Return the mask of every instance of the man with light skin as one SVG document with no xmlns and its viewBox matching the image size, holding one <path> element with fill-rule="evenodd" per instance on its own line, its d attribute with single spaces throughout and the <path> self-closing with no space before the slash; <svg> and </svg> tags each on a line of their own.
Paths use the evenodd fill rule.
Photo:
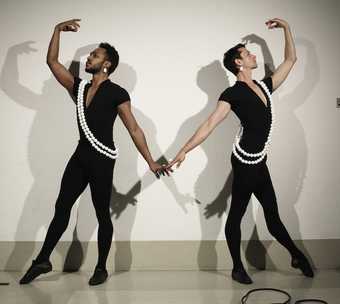
<svg viewBox="0 0 340 304">
<path fill-rule="evenodd" d="M 209 136 L 219 123 L 225 119 L 231 110 L 235 113 L 240 120 L 241 124 L 240 132 L 236 137 L 232 152 L 231 160 L 233 171 L 232 200 L 225 228 L 225 233 L 233 264 L 232 279 L 243 284 L 251 284 L 252 280 L 247 273 L 241 260 L 240 251 L 241 232 L 240 227 L 242 218 L 247 208 L 251 195 L 254 194 L 263 207 L 266 223 L 269 231 L 289 252 L 291 256 L 291 266 L 300 269 L 305 276 L 314 277 L 313 271 L 305 255 L 298 249 L 289 235 L 280 218 L 274 190 L 266 163 L 268 146 L 270 142 L 274 120 L 273 107 L 271 100 L 271 95 L 285 80 L 297 60 L 294 42 L 289 25 L 286 21 L 275 17 L 266 22 L 268 29 L 283 29 L 285 42 L 284 51 L 284 60 L 274 72 L 272 76 L 266 78 L 259 82 L 252 79 L 252 72 L 257 67 L 256 56 L 250 53 L 243 44 L 239 44 L 225 52 L 223 61 L 224 66 L 236 76 L 237 80 L 233 86 L 226 89 L 221 95 L 214 111 L 180 150 L 173 161 L 166 168 L 171 168 L 175 163 L 178 168 L 185 159 L 187 153 L 199 145 Z"/>
<path fill-rule="evenodd" d="M 89 285 L 97 285 L 106 281 L 108 274 L 106 267 L 106 263 L 112 241 L 113 229 L 110 213 L 110 200 L 112 187 L 113 171 L 118 152 L 112 139 L 113 135 L 113 127 L 117 114 L 121 118 L 131 137 L 136 147 L 148 164 L 150 169 L 158 178 L 162 175 L 168 174 L 172 170 L 155 162 L 150 154 L 144 134 L 131 111 L 131 104 L 129 95 L 125 89 L 110 81 L 109 76 L 117 67 L 119 60 L 118 52 L 109 43 L 101 43 L 87 58 L 85 72 L 92 74 L 92 81 L 88 83 L 73 75 L 58 61 L 60 32 L 78 32 L 80 19 L 73 19 L 56 25 L 50 42 L 47 57 L 47 64 L 57 80 L 74 98 L 77 102 L 77 117 L 80 139 L 76 149 L 67 165 L 62 178 L 60 190 L 55 207 L 55 213 L 48 230 L 42 249 L 26 273 L 20 281 L 20 284 L 28 284 L 41 274 L 52 271 L 52 266 L 49 260 L 52 252 L 68 225 L 71 209 L 77 199 L 89 184 L 93 203 L 98 221 L 98 261 L 93 274 L 89 281 Z"/>
</svg>

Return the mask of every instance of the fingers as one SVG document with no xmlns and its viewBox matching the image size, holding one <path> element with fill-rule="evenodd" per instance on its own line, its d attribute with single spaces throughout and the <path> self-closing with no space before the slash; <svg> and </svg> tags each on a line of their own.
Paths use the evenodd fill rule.
<svg viewBox="0 0 340 304">
<path fill-rule="evenodd" d="M 80 27 L 79 21 L 80 23 L 81 19 L 73 19 L 66 21 L 62 23 L 61 22 L 61 27 L 63 31 L 70 31 L 77 32 Z"/>
<path fill-rule="evenodd" d="M 165 176 L 165 175 L 170 176 L 170 173 L 174 172 L 173 171 L 172 169 L 168 167 L 169 165 L 164 164 L 161 166 L 159 166 L 152 170 L 158 179 L 159 178 L 162 176 L 160 175 Z"/>
<path fill-rule="evenodd" d="M 287 26 L 287 22 L 285 20 L 278 18 L 274 18 L 270 19 L 265 23 L 268 27 L 268 29 L 279 28 Z"/>
<path fill-rule="evenodd" d="M 163 173 L 164 171 L 166 175 L 169 176 L 170 176 L 170 171 L 172 174 L 173 170 L 171 168 L 169 169 L 166 168 L 166 165 L 162 165 L 164 166 L 163 169 Z"/>
<path fill-rule="evenodd" d="M 80 21 L 82 20 L 80 19 L 73 19 L 73 24 L 78 28 L 76 29 L 80 28 L 79 20 Z"/>
<path fill-rule="evenodd" d="M 184 160 L 178 160 L 176 167 L 177 168 L 181 167 L 180 166 L 183 161 Z"/>
<path fill-rule="evenodd" d="M 173 172 L 172 166 L 177 163 L 178 160 L 176 159 L 172 161 L 167 165 L 166 164 L 166 169 L 171 170 L 169 171 Z"/>
<path fill-rule="evenodd" d="M 276 22 L 272 19 L 269 20 L 264 23 L 267 25 L 268 29 L 271 29 L 276 27 L 277 26 L 277 22 Z"/>
</svg>

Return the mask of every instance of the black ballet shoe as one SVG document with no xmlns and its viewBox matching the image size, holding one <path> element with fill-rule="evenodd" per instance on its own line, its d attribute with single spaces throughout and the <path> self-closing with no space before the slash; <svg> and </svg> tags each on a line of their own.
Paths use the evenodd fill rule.
<svg viewBox="0 0 340 304">
<path fill-rule="evenodd" d="M 94 272 L 92 276 L 89 281 L 89 285 L 97 285 L 101 284 L 105 282 L 108 276 L 108 273 L 106 269 L 104 269 L 96 267 Z"/>
<path fill-rule="evenodd" d="M 249 276 L 245 270 L 246 269 L 233 269 L 232 272 L 232 279 L 242 284 L 252 284 L 253 282 L 251 278 Z"/>
<path fill-rule="evenodd" d="M 314 273 L 311 266 L 306 257 L 305 258 L 304 256 L 299 258 L 293 257 L 291 262 L 291 266 L 294 268 L 300 269 L 305 276 L 308 277 L 314 277 Z"/>
<path fill-rule="evenodd" d="M 31 282 L 37 277 L 42 274 L 52 271 L 52 264 L 48 261 L 41 262 L 37 262 L 33 260 L 31 267 L 29 268 L 25 274 L 21 279 L 19 283 L 22 284 L 27 284 Z"/>
</svg>

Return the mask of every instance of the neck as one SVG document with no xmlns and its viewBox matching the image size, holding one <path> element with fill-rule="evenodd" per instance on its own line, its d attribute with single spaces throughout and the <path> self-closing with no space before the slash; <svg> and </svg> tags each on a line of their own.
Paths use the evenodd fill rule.
<svg viewBox="0 0 340 304">
<path fill-rule="evenodd" d="M 93 74 L 92 81 L 92 85 L 94 86 L 98 86 L 104 81 L 108 79 L 108 75 L 105 73 L 98 72 L 100 73 Z"/>
<path fill-rule="evenodd" d="M 242 70 L 244 71 L 240 71 L 237 75 L 237 79 L 238 81 L 242 81 L 248 83 L 253 83 L 252 76 L 252 71 L 250 70 Z"/>
</svg>

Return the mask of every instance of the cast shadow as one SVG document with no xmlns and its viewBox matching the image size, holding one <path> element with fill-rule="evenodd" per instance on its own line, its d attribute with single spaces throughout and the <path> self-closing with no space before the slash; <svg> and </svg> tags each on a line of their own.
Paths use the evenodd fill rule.
<svg viewBox="0 0 340 304">
<path fill-rule="evenodd" d="M 50 220 L 42 215 L 54 213 L 54 203 L 58 193 L 58 189 L 65 164 L 74 148 L 77 138 L 77 130 L 75 118 L 75 106 L 66 94 L 62 95 L 63 90 L 52 76 L 44 81 L 41 93 L 37 93 L 20 83 L 18 62 L 20 55 L 29 54 L 37 50 L 32 47 L 33 41 L 28 41 L 9 47 L 0 76 L 0 85 L 2 89 L 12 101 L 26 109 L 34 112 L 33 120 L 29 131 L 27 153 L 28 162 L 33 181 L 20 216 L 15 234 L 15 245 L 6 263 L 5 270 L 22 270 L 29 259 L 33 256 L 35 249 L 34 241 L 41 229 L 47 230 Z M 32 287 L 25 291 L 34 300 L 39 299 L 48 304 L 52 301 L 51 296 L 38 287 Z M 83 51 L 88 52 L 92 45 L 78 50 L 74 56 L 74 62 L 81 56 Z M 22 235 L 30 242 L 21 242 Z M 61 255 L 60 247 L 55 249 Z"/>
<path fill-rule="evenodd" d="M 283 161 L 285 170 L 283 172 L 277 167 L 272 168 L 272 173 L 276 178 L 277 188 L 280 195 L 278 200 L 285 203 L 285 207 L 281 212 L 282 218 L 289 219 L 289 223 L 290 231 L 294 231 L 293 239 L 299 240 L 298 247 L 307 255 L 313 266 L 315 268 L 314 262 L 304 246 L 302 240 L 297 209 L 297 205 L 303 188 L 306 175 L 308 159 L 308 148 L 303 124 L 301 123 L 296 111 L 306 103 L 320 79 L 320 66 L 319 61 L 314 44 L 304 37 L 299 37 L 295 39 L 297 48 L 305 52 L 304 56 L 299 56 L 298 64 L 304 64 L 303 76 L 301 82 L 296 84 L 293 90 L 279 100 L 276 105 L 277 119 L 277 137 L 284 133 L 285 141 L 275 141 L 272 148 L 271 156 L 273 163 L 279 163 Z M 282 155 L 287 156 L 282 159 Z"/>
<path fill-rule="evenodd" d="M 9 48 L 1 72 L 0 85 L 4 92 L 16 103 L 26 109 L 34 112 L 33 120 L 29 131 L 27 153 L 28 162 L 33 181 L 19 219 L 15 235 L 16 243 L 6 264 L 6 269 L 12 270 L 23 269 L 27 261 L 34 254 L 34 241 L 41 229 L 48 230 L 49 219 L 36 214 L 54 214 L 54 205 L 50 202 L 55 202 L 63 170 L 69 156 L 75 145 L 77 136 L 74 104 L 69 99 L 65 90 L 66 95 L 62 95 L 63 90 L 57 84 L 56 80 L 52 77 L 44 81 L 41 93 L 36 93 L 20 83 L 19 78 L 18 59 L 20 55 L 37 51 L 32 47 L 33 41 L 26 41 Z M 23 235 L 31 242 L 20 242 Z"/>
</svg>

